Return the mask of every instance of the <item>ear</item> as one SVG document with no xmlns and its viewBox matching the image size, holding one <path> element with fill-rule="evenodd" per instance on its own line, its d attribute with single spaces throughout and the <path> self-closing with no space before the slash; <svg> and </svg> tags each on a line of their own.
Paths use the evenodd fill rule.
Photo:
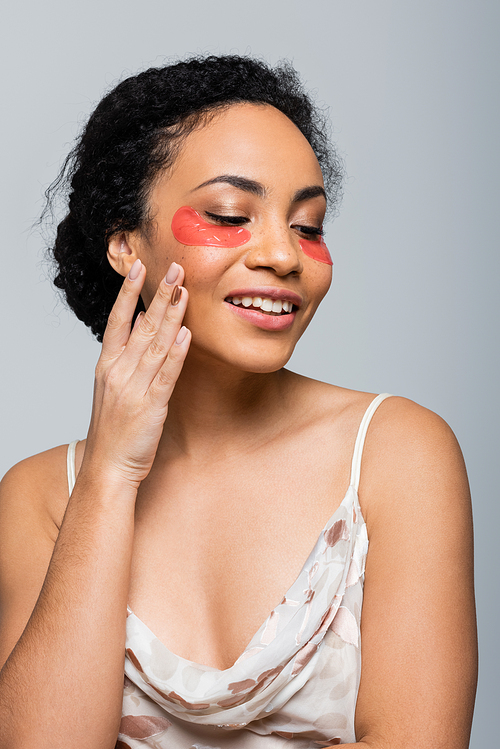
<svg viewBox="0 0 500 749">
<path fill-rule="evenodd" d="M 110 264 L 114 270 L 124 277 L 127 275 L 132 265 L 138 257 L 136 246 L 132 233 L 126 232 L 120 232 L 111 236 L 108 242 L 107 256 Z"/>
</svg>

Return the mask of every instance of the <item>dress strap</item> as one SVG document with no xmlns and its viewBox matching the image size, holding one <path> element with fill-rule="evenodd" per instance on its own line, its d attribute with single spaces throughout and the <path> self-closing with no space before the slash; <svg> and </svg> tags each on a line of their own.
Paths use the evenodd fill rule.
<svg viewBox="0 0 500 749">
<path fill-rule="evenodd" d="M 352 461 L 351 472 L 350 485 L 354 487 L 357 493 L 359 486 L 362 454 L 367 431 L 370 422 L 375 412 L 382 401 L 391 396 L 389 393 L 384 393 L 377 396 L 370 404 L 364 414 L 357 434 Z"/>
<path fill-rule="evenodd" d="M 68 445 L 67 456 L 67 474 L 69 494 L 70 496 L 75 486 L 76 478 L 76 456 L 75 454 L 76 446 L 80 440 L 75 440 Z"/>
</svg>

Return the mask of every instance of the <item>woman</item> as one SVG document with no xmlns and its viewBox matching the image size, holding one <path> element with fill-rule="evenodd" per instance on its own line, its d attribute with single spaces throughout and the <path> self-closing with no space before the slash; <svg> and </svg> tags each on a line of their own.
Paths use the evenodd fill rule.
<svg viewBox="0 0 500 749">
<path fill-rule="evenodd" d="M 363 747 L 467 747 L 476 674 L 475 626 L 472 581 L 470 503 L 462 456 L 450 429 L 436 416 L 406 399 L 350 391 L 299 376 L 283 368 L 331 283 L 332 264 L 321 231 L 328 198 L 332 209 L 340 182 L 340 166 L 326 143 L 323 123 L 289 67 L 272 70 L 259 61 L 230 56 L 195 59 L 126 79 L 97 106 L 68 165 L 71 186 L 68 214 L 59 227 L 53 254 L 59 266 L 56 281 L 76 313 L 104 343 L 96 371 L 93 412 L 87 439 L 31 457 L 13 468 L 3 480 L 0 507 L 0 598 L 1 602 L 0 745 L 7 747 L 174 747 L 325 747 L 341 743 Z"/>
</svg>

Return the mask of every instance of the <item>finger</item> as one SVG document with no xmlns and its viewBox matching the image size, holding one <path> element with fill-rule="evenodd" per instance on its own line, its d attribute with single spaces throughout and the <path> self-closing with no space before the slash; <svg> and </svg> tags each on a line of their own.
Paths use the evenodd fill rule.
<svg viewBox="0 0 500 749">
<path fill-rule="evenodd" d="M 184 279 L 184 270 L 182 266 L 174 262 L 170 266 L 165 277 L 161 281 L 158 287 L 155 295 L 147 310 L 145 324 L 141 327 L 144 334 L 148 326 L 156 333 L 162 321 L 176 288 L 182 286 Z"/>
<path fill-rule="evenodd" d="M 131 322 L 139 299 L 146 275 L 146 268 L 138 258 L 132 266 L 123 283 L 109 316 L 103 339 L 103 346 L 100 360 L 114 359 L 121 354 L 129 338 Z"/>
<path fill-rule="evenodd" d="M 177 287 L 179 291 L 177 304 L 171 303 L 166 310 L 158 330 L 138 361 L 133 377 L 139 388 L 146 390 L 149 386 L 168 356 L 177 339 L 188 302 L 188 291 L 182 287 Z M 139 328 L 145 323 L 146 317 L 141 322 Z"/>
<path fill-rule="evenodd" d="M 183 325 L 178 332 L 175 340 L 170 349 L 167 357 L 154 378 L 148 391 L 147 396 L 150 400 L 155 402 L 156 406 L 162 408 L 166 408 L 180 374 L 190 346 L 191 340 L 191 332 Z"/>
<path fill-rule="evenodd" d="M 173 340 L 180 326 L 177 313 L 173 315 L 169 310 L 174 295 L 178 295 L 184 276 L 184 269 L 179 265 L 172 263 L 167 276 L 163 278 L 151 303 L 140 323 L 133 331 L 126 349 L 123 355 L 123 364 L 136 364 L 155 338 L 167 315 L 167 323 L 171 320 L 179 323 L 174 335 Z M 169 275 L 174 265 L 177 272 L 174 283 L 168 283 Z M 186 309 L 183 305 L 179 309 Z"/>
</svg>

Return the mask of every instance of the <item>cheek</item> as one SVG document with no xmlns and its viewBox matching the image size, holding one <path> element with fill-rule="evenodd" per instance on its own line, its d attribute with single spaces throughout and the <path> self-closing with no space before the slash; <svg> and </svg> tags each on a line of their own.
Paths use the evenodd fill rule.
<svg viewBox="0 0 500 749">
<path fill-rule="evenodd" d="M 307 273 L 308 287 L 312 303 L 311 311 L 313 315 L 330 288 L 333 278 L 333 266 L 328 263 L 320 262 L 314 263 L 308 262 Z"/>
<path fill-rule="evenodd" d="M 189 246 L 209 246 L 227 248 L 232 248 L 241 246 L 249 241 L 251 237 L 250 232 L 242 227 L 218 226 L 205 222 L 198 212 L 190 207 L 186 206 L 180 208 L 174 215 L 171 226 L 173 235 L 181 244 Z"/>
<path fill-rule="evenodd" d="M 326 264 L 332 266 L 333 264 L 329 251 L 322 237 L 319 241 L 300 239 L 299 243 L 302 250 L 307 256 L 313 259 Z"/>
</svg>

